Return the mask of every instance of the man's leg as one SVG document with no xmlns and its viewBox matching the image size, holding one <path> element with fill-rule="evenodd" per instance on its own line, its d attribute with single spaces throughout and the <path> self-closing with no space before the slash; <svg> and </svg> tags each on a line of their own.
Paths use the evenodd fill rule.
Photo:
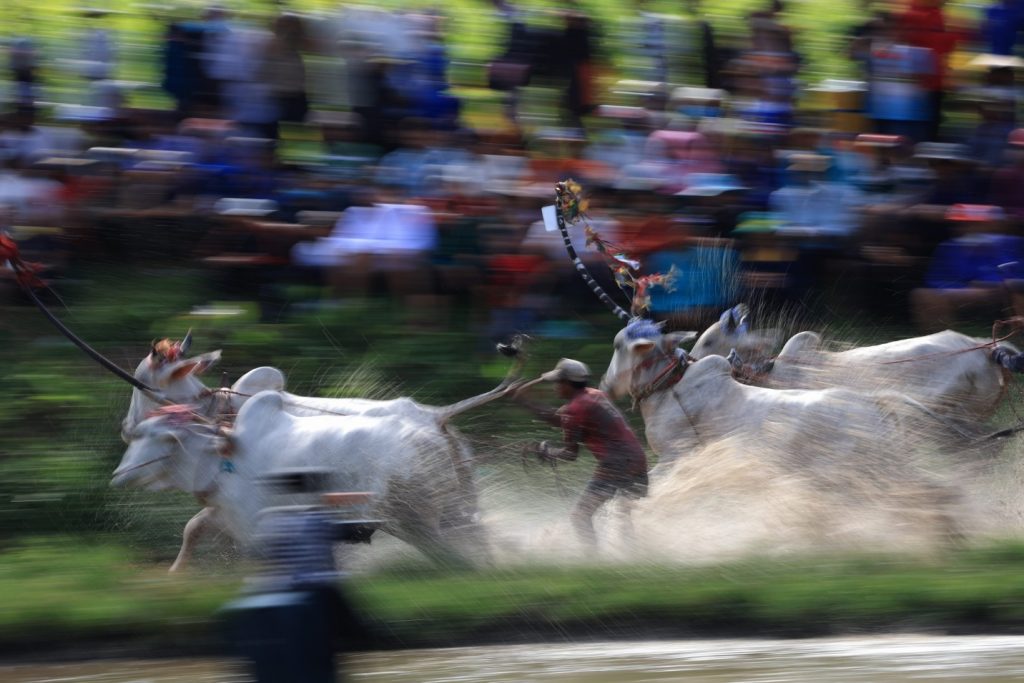
<svg viewBox="0 0 1024 683">
<path fill-rule="evenodd" d="M 593 524 L 593 516 L 600 507 L 614 496 L 615 488 L 600 480 L 591 480 L 573 510 L 571 516 L 576 533 L 585 544 L 591 547 L 595 547 L 597 543 L 596 533 Z"/>
</svg>

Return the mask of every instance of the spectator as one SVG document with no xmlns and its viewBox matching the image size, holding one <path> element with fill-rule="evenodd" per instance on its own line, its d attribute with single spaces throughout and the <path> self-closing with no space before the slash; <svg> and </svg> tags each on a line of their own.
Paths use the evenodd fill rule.
<svg viewBox="0 0 1024 683">
<path fill-rule="evenodd" d="M 1016 126 L 1016 111 L 1021 97 L 1015 83 L 1015 69 L 1024 65 L 1018 58 L 994 55 L 987 55 L 973 61 L 977 65 L 988 65 L 982 87 L 968 90 L 963 98 L 977 110 L 978 122 L 967 139 L 971 155 L 985 167 L 992 168 L 1000 165 L 1008 136 Z"/>
<path fill-rule="evenodd" d="M 942 122 L 942 114 L 944 95 L 948 79 L 948 58 L 956 47 L 957 39 L 956 33 L 947 27 L 943 11 L 944 0 L 911 0 L 909 8 L 899 16 L 899 29 L 902 36 L 901 41 L 912 46 L 929 50 L 931 55 L 931 66 L 928 70 L 915 72 L 919 85 L 926 91 L 927 103 L 927 119 L 928 125 L 924 140 L 938 140 Z"/>
<path fill-rule="evenodd" d="M 786 185 L 773 193 L 770 200 L 771 207 L 781 224 L 779 234 L 803 235 L 809 237 L 848 237 L 855 231 L 857 226 L 856 208 L 858 203 L 854 189 L 839 183 L 829 182 L 826 178 L 831 163 L 828 156 L 799 153 L 789 156 Z"/>
<path fill-rule="evenodd" d="M 511 3 L 504 0 L 493 0 L 496 15 L 506 27 L 507 33 L 504 46 L 500 54 L 492 60 L 488 66 L 488 87 L 503 94 L 503 104 L 507 120 L 514 124 L 518 118 L 519 89 L 529 83 L 534 55 L 534 48 L 522 11 Z"/>
<path fill-rule="evenodd" d="M 267 84 L 275 111 L 271 121 L 267 125 L 268 137 L 276 140 L 279 136 L 281 122 L 304 123 L 309 109 L 306 80 L 306 68 L 302 52 L 308 48 L 309 41 L 302 17 L 285 12 L 274 19 L 271 26 L 271 37 L 266 47 L 257 79 Z"/>
<path fill-rule="evenodd" d="M 404 202 L 392 188 L 380 187 L 368 201 L 348 208 L 338 220 L 330 236 L 311 242 L 300 242 L 291 252 L 296 265 L 321 268 L 329 280 L 336 295 L 344 297 L 358 297 L 370 294 L 378 276 L 384 278 L 391 296 L 406 297 L 432 292 L 428 259 L 436 248 L 437 232 L 433 217 L 427 207 L 410 202 Z"/>
<path fill-rule="evenodd" d="M 690 238 L 680 230 L 676 230 L 672 240 L 646 258 L 644 264 L 647 274 L 675 274 L 671 286 L 652 286 L 649 291 L 651 313 L 659 319 L 665 319 L 676 329 L 700 324 L 710 320 L 734 301 L 738 293 L 736 285 L 739 273 L 739 256 L 729 239 Z"/>
<path fill-rule="evenodd" d="M 1004 211 L 1007 219 L 1018 229 L 1024 224 L 1024 194 L 1021 190 L 1024 186 L 1024 129 L 1018 129 L 1011 132 L 1008 138 L 1005 159 L 1006 163 L 995 171 L 992 178 L 989 197 L 990 203 L 999 207 Z"/>
<path fill-rule="evenodd" d="M 567 72 L 567 83 L 565 105 L 570 125 L 578 128 L 582 127 L 582 117 L 590 113 L 594 106 L 594 62 L 596 54 L 594 43 L 594 28 L 591 20 L 583 10 L 573 7 L 564 14 L 565 26 L 560 45 L 562 62 L 561 67 Z"/>
<path fill-rule="evenodd" d="M 980 28 L 980 32 L 989 53 L 996 55 L 1013 55 L 1018 32 L 1021 27 L 1022 15 L 1019 0 L 995 0 L 985 10 Z"/>
<path fill-rule="evenodd" d="M 411 78 L 406 84 L 410 92 L 412 103 L 412 115 L 430 121 L 434 128 L 449 131 L 457 129 L 461 103 L 449 91 L 447 71 L 449 63 L 441 28 L 442 17 L 433 13 L 422 18 L 423 27 L 418 31 L 420 48 L 413 56 L 415 61 L 411 66 Z"/>
<path fill-rule="evenodd" d="M 962 313 L 983 311 L 994 318 L 1001 318 L 1009 303 L 1003 282 L 1004 276 L 999 267 L 1004 264 L 1021 261 L 1024 256 L 1024 240 L 1017 236 L 1007 235 L 1002 213 L 997 207 L 978 205 L 958 205 L 951 208 L 947 215 L 948 220 L 956 226 L 953 238 L 940 244 L 933 255 L 922 286 L 911 293 L 912 314 L 916 325 L 922 330 L 935 331 L 955 326 Z"/>
<path fill-rule="evenodd" d="M 81 36 L 79 50 L 80 54 L 79 61 L 80 75 L 90 81 L 110 80 L 115 77 L 116 59 L 116 51 L 112 31 L 101 24 L 102 20 L 108 15 L 108 11 L 99 7 L 92 6 L 81 10 L 81 14 L 90 24 L 90 28 Z"/>
<path fill-rule="evenodd" d="M 8 54 L 8 62 L 12 81 L 15 85 L 14 101 L 15 107 L 34 107 L 37 89 L 38 75 L 38 56 L 35 42 L 30 36 L 18 36 L 11 41 Z"/>
<path fill-rule="evenodd" d="M 686 9 L 691 18 L 692 24 L 697 35 L 695 43 L 695 52 L 699 52 L 700 72 L 702 76 L 700 80 L 706 88 L 722 88 L 719 78 L 720 60 L 715 44 L 713 28 L 700 11 L 699 0 L 686 0 Z"/>
<path fill-rule="evenodd" d="M 934 114 L 934 104 L 930 91 L 931 77 L 936 67 L 935 57 L 929 49 L 912 45 L 901 40 L 898 24 L 891 16 L 882 16 L 877 38 L 872 41 L 868 70 L 872 79 L 869 83 L 868 115 L 874 123 L 875 131 L 882 134 L 904 136 L 916 142 L 935 138 L 932 134 L 932 118 Z"/>
</svg>

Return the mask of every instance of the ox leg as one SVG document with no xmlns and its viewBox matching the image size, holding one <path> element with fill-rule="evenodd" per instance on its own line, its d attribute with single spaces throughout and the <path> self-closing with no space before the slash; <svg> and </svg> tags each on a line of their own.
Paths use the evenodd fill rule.
<svg viewBox="0 0 1024 683">
<path fill-rule="evenodd" d="M 400 524 L 400 530 L 396 530 L 395 535 L 409 543 L 423 553 L 426 557 L 439 566 L 452 569 L 472 569 L 474 564 L 441 530 L 439 523 L 420 518 L 415 520 L 407 519 Z"/>
<path fill-rule="evenodd" d="M 216 510 L 212 507 L 206 507 L 189 520 L 183 531 L 183 541 L 177 557 L 168 571 L 172 573 L 182 571 L 186 566 L 200 536 L 212 526 L 216 526 L 215 514 Z"/>
</svg>

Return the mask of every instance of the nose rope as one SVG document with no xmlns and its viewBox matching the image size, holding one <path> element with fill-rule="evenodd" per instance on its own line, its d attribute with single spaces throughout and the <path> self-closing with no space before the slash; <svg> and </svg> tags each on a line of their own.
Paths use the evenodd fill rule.
<svg viewBox="0 0 1024 683">
<path fill-rule="evenodd" d="M 114 476 L 117 477 L 121 476 L 127 473 L 152 464 L 154 463 L 172 457 L 168 454 L 150 460 L 123 470 L 115 471 Z"/>
</svg>

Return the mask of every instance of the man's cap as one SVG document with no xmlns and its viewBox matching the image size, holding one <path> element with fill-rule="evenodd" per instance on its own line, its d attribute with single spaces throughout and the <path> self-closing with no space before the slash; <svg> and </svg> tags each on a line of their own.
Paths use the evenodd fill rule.
<svg viewBox="0 0 1024 683">
<path fill-rule="evenodd" d="M 553 370 L 543 373 L 540 377 L 547 381 L 558 382 L 556 381 L 584 382 L 589 380 L 590 376 L 590 371 L 586 364 L 579 361 L 562 357 L 558 362 Z"/>
</svg>

